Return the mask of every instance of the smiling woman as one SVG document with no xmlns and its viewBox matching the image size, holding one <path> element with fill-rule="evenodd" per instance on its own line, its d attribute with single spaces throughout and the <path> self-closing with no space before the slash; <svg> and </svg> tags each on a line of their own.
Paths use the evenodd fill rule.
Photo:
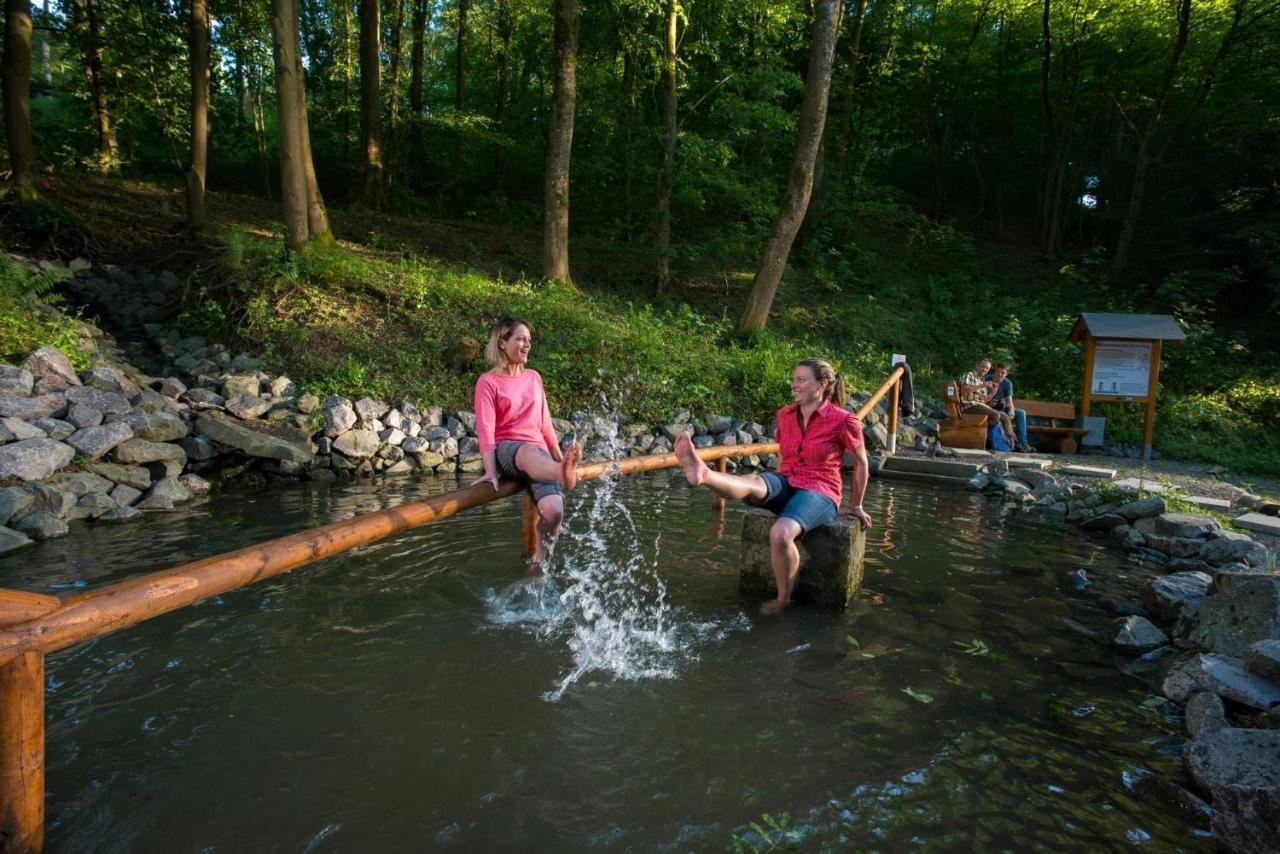
<svg viewBox="0 0 1280 854">
<path fill-rule="evenodd" d="M 523 480 L 539 511 L 538 544 L 529 563 L 536 569 L 546 559 L 549 547 L 563 520 L 563 491 L 573 489 L 577 481 L 576 466 L 581 457 L 581 448 L 575 441 L 562 453 L 554 430 L 541 376 L 527 367 L 533 339 L 529 324 L 521 318 L 506 317 L 492 328 L 485 351 L 486 359 L 492 367 L 478 378 L 475 390 L 476 431 L 484 464 L 484 474 L 475 482 L 490 483 L 497 491 L 500 477 Z"/>
</svg>

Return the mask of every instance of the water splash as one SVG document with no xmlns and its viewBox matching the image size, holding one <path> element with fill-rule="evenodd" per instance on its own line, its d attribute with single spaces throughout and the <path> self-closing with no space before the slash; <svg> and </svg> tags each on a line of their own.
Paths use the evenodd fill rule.
<svg viewBox="0 0 1280 854">
<path fill-rule="evenodd" d="M 662 548 L 661 504 L 657 506 L 658 521 L 651 530 L 642 530 L 618 493 L 619 477 L 615 474 L 580 486 L 566 501 L 566 523 L 540 577 L 522 580 L 488 597 L 489 617 L 493 623 L 523 628 L 547 643 L 565 643 L 572 661 L 544 698 L 556 702 L 586 674 L 601 672 L 623 680 L 674 678 L 681 666 L 697 659 L 698 650 L 750 625 L 744 615 L 726 622 L 692 620 L 669 602 L 667 587 L 658 571 Z M 595 437 L 592 450 L 616 462 L 623 455 L 618 440 L 616 413 L 590 419 Z"/>
</svg>

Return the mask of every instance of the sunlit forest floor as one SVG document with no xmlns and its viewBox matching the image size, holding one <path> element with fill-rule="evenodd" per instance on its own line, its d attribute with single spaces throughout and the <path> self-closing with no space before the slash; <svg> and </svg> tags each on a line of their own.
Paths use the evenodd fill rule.
<svg viewBox="0 0 1280 854">
<path fill-rule="evenodd" d="M 909 354 L 924 394 L 966 369 L 980 352 L 1011 359 L 1023 397 L 1077 401 L 1082 355 L 1065 337 L 1078 311 L 1125 310 L 1123 293 L 1012 244 L 994 248 L 918 214 L 906 204 L 874 198 L 857 216 L 855 232 L 833 241 L 843 246 L 789 270 L 764 333 L 744 342 L 730 334 L 757 260 L 746 253 L 678 257 L 668 294 L 655 296 L 649 246 L 574 235 L 570 243 L 573 287 L 541 282 L 541 224 L 486 221 L 480 218 L 427 219 L 361 210 L 329 209 L 338 245 L 288 257 L 283 253 L 279 202 L 246 195 L 209 193 L 210 228 L 196 241 L 185 233 L 182 190 L 135 180 L 63 175 L 42 177 L 41 192 L 77 222 L 45 243 L 62 258 L 169 269 L 189 284 L 179 323 L 187 330 L 254 350 L 313 391 L 411 398 L 464 408 L 481 361 L 472 348 L 495 318 L 514 313 L 530 319 L 537 339 L 534 361 L 561 411 L 614 406 L 629 416 L 657 422 L 681 405 L 767 420 L 785 392 L 785 380 L 795 360 L 817 354 L 834 359 L 854 388 L 873 388 L 884 378 L 890 352 Z M 1166 457 L 1220 465 L 1238 476 L 1280 476 L 1280 440 L 1267 421 L 1226 401 L 1224 372 L 1205 371 L 1203 349 L 1191 342 L 1166 353 L 1156 447 Z M 1108 437 L 1133 442 L 1139 436 L 1140 412 L 1137 406 L 1108 408 Z M 1268 384 L 1245 372 L 1249 388 L 1275 396 L 1275 368 Z M 13 245 L 12 223 L 0 223 Z"/>
</svg>

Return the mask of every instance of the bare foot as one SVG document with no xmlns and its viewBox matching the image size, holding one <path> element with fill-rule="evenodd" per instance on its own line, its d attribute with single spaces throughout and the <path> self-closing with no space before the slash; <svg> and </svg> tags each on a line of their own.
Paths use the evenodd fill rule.
<svg viewBox="0 0 1280 854">
<path fill-rule="evenodd" d="M 574 489 L 578 479 L 576 468 L 581 459 L 582 451 L 580 444 L 574 442 L 565 450 L 561 463 L 560 482 L 562 487 L 567 491 Z"/>
<path fill-rule="evenodd" d="M 764 603 L 760 609 L 760 613 L 764 615 L 774 615 L 778 614 L 788 607 L 790 603 L 789 601 L 783 601 L 775 599 Z"/>
<path fill-rule="evenodd" d="M 529 558 L 527 562 L 528 571 L 530 575 L 542 575 L 542 567 L 549 555 L 548 551 L 543 546 L 539 546 Z"/>
<path fill-rule="evenodd" d="M 705 480 L 705 476 L 708 468 L 705 462 L 696 454 L 690 434 L 686 432 L 677 437 L 673 450 L 689 483 L 694 486 L 701 485 Z"/>
</svg>

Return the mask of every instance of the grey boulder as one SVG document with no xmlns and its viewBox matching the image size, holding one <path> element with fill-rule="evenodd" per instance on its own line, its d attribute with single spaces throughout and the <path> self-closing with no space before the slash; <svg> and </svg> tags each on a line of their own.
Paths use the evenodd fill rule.
<svg viewBox="0 0 1280 854">
<path fill-rule="evenodd" d="M 1156 615 L 1163 622 L 1170 623 L 1177 619 L 1188 604 L 1197 603 L 1211 592 L 1213 581 L 1212 577 L 1202 572 L 1193 571 L 1176 573 L 1151 579 L 1146 582 L 1142 589 L 1142 597 L 1144 605 L 1148 611 Z"/>
<path fill-rule="evenodd" d="M 216 443 L 237 449 L 251 457 L 281 460 L 300 464 L 309 463 L 314 459 L 308 435 L 281 423 L 265 424 L 237 421 L 212 412 L 199 415 L 196 426 L 200 433 Z"/>
<path fill-rule="evenodd" d="M 10 523 L 10 527 L 36 540 L 46 540 L 66 535 L 69 530 L 68 524 L 52 513 L 42 510 L 38 510 L 26 514 Z"/>
<path fill-rule="evenodd" d="M 1195 647 L 1241 658 L 1249 654 L 1252 645 L 1257 641 L 1280 637 L 1280 575 L 1241 574 L 1225 589 L 1204 599 L 1189 617 L 1180 623 L 1178 633 Z"/>
<path fill-rule="evenodd" d="M 79 453 L 95 460 L 133 438 L 133 430 L 126 422 L 115 422 L 87 428 L 79 430 L 67 439 L 67 443 Z"/>
<path fill-rule="evenodd" d="M 1259 730 L 1227 728 L 1194 739 L 1185 750 L 1184 759 L 1190 773 L 1200 787 L 1211 795 L 1213 804 L 1212 830 L 1218 843 L 1226 849 L 1238 852 L 1275 852 L 1280 846 L 1277 831 L 1280 826 L 1280 730 Z"/>
<path fill-rule="evenodd" d="M 1196 690 L 1210 691 L 1224 698 L 1258 710 L 1265 711 L 1280 703 L 1280 688 L 1245 670 L 1240 659 L 1216 654 L 1197 654 L 1189 659 L 1178 663 L 1171 667 L 1162 684 L 1162 689 L 1166 697 L 1177 702 L 1186 702 Z"/>
<path fill-rule="evenodd" d="M 1113 621 L 1111 644 L 1125 653 L 1139 655 L 1167 645 L 1169 641 L 1168 637 L 1148 620 L 1140 616 L 1129 616 Z"/>
<path fill-rule="evenodd" d="M 69 445 L 49 439 L 31 439 L 6 445 L 0 448 L 0 479 L 14 477 L 24 480 L 42 480 L 67 465 L 75 455 L 75 450 Z"/>
<path fill-rule="evenodd" d="M 6 555 L 32 545 L 32 540 L 25 534 L 7 527 L 0 527 L 0 555 Z"/>
</svg>

